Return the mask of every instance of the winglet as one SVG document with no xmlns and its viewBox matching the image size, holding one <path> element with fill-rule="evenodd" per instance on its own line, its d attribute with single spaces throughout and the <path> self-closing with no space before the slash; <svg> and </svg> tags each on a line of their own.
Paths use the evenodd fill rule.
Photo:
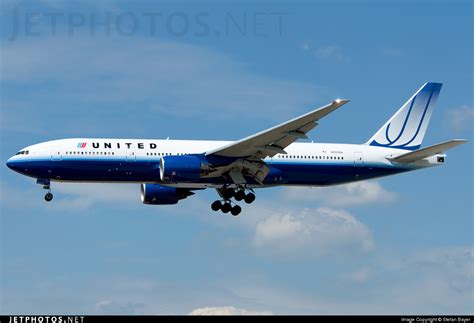
<svg viewBox="0 0 474 323">
<path fill-rule="evenodd" d="M 348 99 L 338 99 L 340 98 L 333 100 L 332 104 L 342 105 L 347 103 L 351 101 Z"/>
</svg>

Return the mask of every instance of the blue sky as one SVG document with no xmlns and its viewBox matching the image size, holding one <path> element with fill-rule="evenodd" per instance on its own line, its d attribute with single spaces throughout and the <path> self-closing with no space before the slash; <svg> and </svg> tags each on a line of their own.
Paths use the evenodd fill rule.
<svg viewBox="0 0 474 323">
<path fill-rule="evenodd" d="M 447 163 L 442 167 L 352 185 L 322 189 L 270 189 L 258 193 L 257 201 L 237 218 L 211 212 L 209 206 L 216 196 L 215 191 L 202 192 L 174 206 L 157 207 L 141 205 L 138 185 L 54 184 L 55 200 L 46 205 L 41 188 L 32 181 L 0 166 L 1 228 L 1 313 L 315 313 L 473 313 L 473 195 L 472 4 L 467 1 L 356 2 L 196 3 L 116 2 L 2 1 L 0 22 L 1 62 L 1 160 L 5 160 L 22 147 L 38 142 L 65 137 L 96 137 L 202 139 L 238 139 L 342 96 L 352 102 L 323 121 L 311 134 L 311 141 L 363 143 L 427 80 L 444 83 L 424 144 L 432 144 L 454 138 L 465 138 L 472 141 L 448 153 Z"/>
</svg>

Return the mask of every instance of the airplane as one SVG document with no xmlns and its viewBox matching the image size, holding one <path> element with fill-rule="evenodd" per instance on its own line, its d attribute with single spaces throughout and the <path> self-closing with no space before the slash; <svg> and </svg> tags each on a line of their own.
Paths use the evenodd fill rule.
<svg viewBox="0 0 474 323">
<path fill-rule="evenodd" d="M 243 210 L 236 202 L 243 201 L 248 204 L 255 201 L 255 189 L 278 186 L 328 186 L 366 180 L 445 164 L 446 156 L 444 152 L 468 141 L 461 139 L 455 139 L 427 147 L 420 148 L 442 85 L 441 83 L 427 82 L 364 144 L 342 144 L 295 142 L 301 139 L 308 139 L 307 133 L 318 125 L 322 119 L 348 102 L 344 99 L 337 99 L 326 105 L 283 123 L 236 141 L 169 140 L 135 139 L 75 138 L 49 141 L 31 145 L 20 150 L 5 163 L 9 168 L 21 174 L 34 178 L 47 192 L 44 197 L 47 202 L 52 201 L 51 182 L 90 182 L 139 183 L 142 203 L 154 205 L 175 204 L 203 189 L 214 188 L 220 197 L 211 204 L 211 209 L 236 216 Z"/>
</svg>

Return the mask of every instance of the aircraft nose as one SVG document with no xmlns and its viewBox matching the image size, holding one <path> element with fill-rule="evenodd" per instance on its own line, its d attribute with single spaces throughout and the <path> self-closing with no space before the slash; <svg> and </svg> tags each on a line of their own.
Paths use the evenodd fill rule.
<svg viewBox="0 0 474 323">
<path fill-rule="evenodd" d="M 10 167 L 8 168 L 13 169 L 13 163 L 12 158 L 13 157 L 9 158 L 6 162 L 7 167 Z"/>
<path fill-rule="evenodd" d="M 6 166 L 11 169 L 15 171 L 17 171 L 23 167 L 24 165 L 22 162 L 14 158 L 14 156 L 11 156 L 6 162 Z"/>
</svg>

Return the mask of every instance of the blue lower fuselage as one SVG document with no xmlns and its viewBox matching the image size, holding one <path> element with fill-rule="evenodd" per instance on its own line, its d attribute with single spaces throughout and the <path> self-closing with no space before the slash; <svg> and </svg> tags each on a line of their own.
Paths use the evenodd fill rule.
<svg viewBox="0 0 474 323">
<path fill-rule="evenodd" d="M 97 182 L 117 182 L 160 183 L 159 161 L 153 160 L 129 161 L 121 159 L 85 160 L 81 159 L 75 160 L 63 160 L 58 161 L 48 160 L 29 160 L 10 162 L 9 167 L 20 173 L 34 178 L 49 179 L 56 181 Z M 289 162 L 274 162 L 269 164 L 270 171 L 263 182 L 264 185 L 297 185 L 318 186 L 333 185 L 374 178 L 408 171 L 409 169 L 377 164 L 356 165 L 352 162 L 341 163 L 305 162 L 287 161 Z M 214 185 L 231 184 L 232 182 L 221 177 L 201 178 L 197 183 Z M 246 178 L 249 184 L 256 184 L 252 178 Z"/>
</svg>

